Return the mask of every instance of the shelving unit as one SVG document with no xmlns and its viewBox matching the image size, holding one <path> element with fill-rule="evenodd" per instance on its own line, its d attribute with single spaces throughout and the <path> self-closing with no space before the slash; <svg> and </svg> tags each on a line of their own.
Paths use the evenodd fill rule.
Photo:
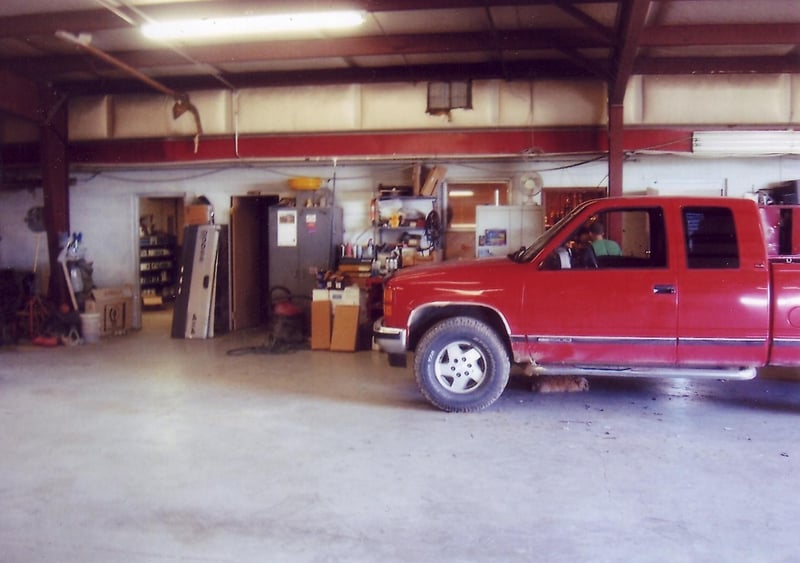
<svg viewBox="0 0 800 563">
<path fill-rule="evenodd" d="M 441 216 L 437 198 L 432 196 L 390 196 L 376 198 L 373 225 L 376 230 L 375 241 L 379 248 L 388 249 L 392 247 L 403 248 L 405 242 L 407 246 L 414 250 L 414 258 L 427 259 L 435 258 L 436 253 L 426 227 L 426 220 L 431 212 L 436 211 Z"/>
<path fill-rule="evenodd" d="M 165 299 L 170 299 L 174 296 L 176 267 L 176 245 L 175 237 L 168 235 L 152 235 L 140 237 L 140 284 L 142 292 L 142 297 L 144 305 L 161 305 Z"/>
</svg>

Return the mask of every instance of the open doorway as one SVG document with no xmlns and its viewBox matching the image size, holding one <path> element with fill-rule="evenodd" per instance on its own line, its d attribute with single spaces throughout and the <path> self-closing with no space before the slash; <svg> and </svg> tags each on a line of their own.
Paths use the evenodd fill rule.
<svg viewBox="0 0 800 563">
<path fill-rule="evenodd" d="M 149 196 L 139 198 L 138 248 L 139 266 L 139 294 L 141 298 L 142 314 L 169 311 L 177 291 L 177 275 L 184 219 L 184 196 Z"/>
</svg>

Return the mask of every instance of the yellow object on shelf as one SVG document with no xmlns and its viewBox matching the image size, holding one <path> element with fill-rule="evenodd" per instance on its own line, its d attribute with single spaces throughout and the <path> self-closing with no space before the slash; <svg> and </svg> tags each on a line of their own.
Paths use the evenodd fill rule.
<svg viewBox="0 0 800 563">
<path fill-rule="evenodd" d="M 322 184 L 322 179 L 315 177 L 294 177 L 287 180 L 291 189 L 298 190 L 315 190 L 320 188 Z"/>
</svg>

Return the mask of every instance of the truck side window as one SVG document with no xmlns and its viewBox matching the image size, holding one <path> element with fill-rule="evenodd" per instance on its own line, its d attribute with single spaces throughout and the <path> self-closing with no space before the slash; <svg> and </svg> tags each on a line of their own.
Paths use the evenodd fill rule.
<svg viewBox="0 0 800 563">
<path fill-rule="evenodd" d="M 619 269 L 661 268 L 667 267 L 666 236 L 663 209 L 659 208 L 627 209 L 603 213 L 592 218 L 592 224 L 603 224 L 609 240 L 615 241 L 621 250 L 618 255 L 604 251 L 603 245 L 599 245 L 597 253 L 598 267 L 602 269 L 612 268 Z"/>
<path fill-rule="evenodd" d="M 611 210 L 595 215 L 568 235 L 561 244 L 542 264 L 542 269 L 550 270 L 619 269 L 663 268 L 667 266 L 666 236 L 663 210 L 659 207 Z M 587 247 L 591 247 L 591 259 L 587 259 Z"/>
<path fill-rule="evenodd" d="M 739 251 L 733 215 L 730 209 L 722 207 L 688 207 L 683 210 L 684 233 L 688 267 L 694 269 L 734 269 L 739 267 Z"/>
</svg>

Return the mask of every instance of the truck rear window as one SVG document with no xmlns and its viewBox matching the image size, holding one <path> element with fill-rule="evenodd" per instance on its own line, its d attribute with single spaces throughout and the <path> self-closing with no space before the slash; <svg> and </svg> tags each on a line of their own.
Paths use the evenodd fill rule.
<svg viewBox="0 0 800 563">
<path fill-rule="evenodd" d="M 683 211 L 684 234 L 687 259 L 687 266 L 692 269 L 734 269 L 739 267 L 739 250 L 733 215 L 731 209 L 720 207 L 686 207 Z"/>
</svg>

